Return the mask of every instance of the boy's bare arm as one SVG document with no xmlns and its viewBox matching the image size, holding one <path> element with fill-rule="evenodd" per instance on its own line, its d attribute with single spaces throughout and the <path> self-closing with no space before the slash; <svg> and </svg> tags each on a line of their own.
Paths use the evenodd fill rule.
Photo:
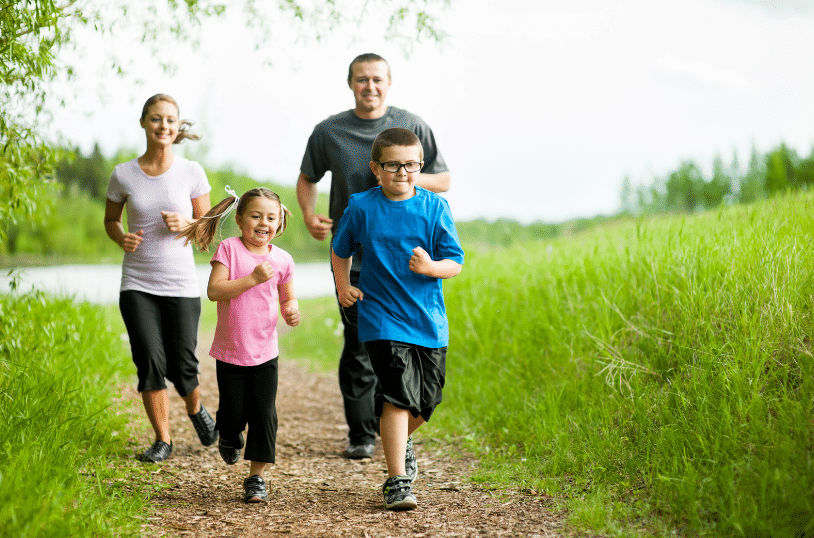
<svg viewBox="0 0 814 538">
<path fill-rule="evenodd" d="M 433 260 L 423 248 L 419 247 L 415 247 L 409 262 L 409 266 L 410 270 L 416 273 L 435 278 L 447 279 L 456 276 L 461 272 L 462 265 L 450 259 Z"/>
<path fill-rule="evenodd" d="M 351 285 L 350 278 L 350 273 L 352 262 L 352 258 L 342 258 L 336 255 L 332 248 L 331 253 L 331 257 L 334 276 L 338 299 L 341 305 L 345 307 L 350 307 L 358 300 L 363 300 L 364 294 L 357 288 Z"/>
</svg>

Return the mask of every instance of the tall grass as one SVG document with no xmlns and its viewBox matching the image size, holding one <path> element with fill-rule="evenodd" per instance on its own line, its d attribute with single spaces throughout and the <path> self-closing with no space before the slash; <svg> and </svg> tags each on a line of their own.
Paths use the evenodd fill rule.
<svg viewBox="0 0 814 538">
<path fill-rule="evenodd" d="M 573 528 L 623 535 L 807 536 L 814 535 L 814 467 L 811 460 L 814 437 L 814 365 L 811 336 L 814 297 L 811 224 L 814 196 L 806 194 L 778 198 L 746 207 L 731 207 L 704 214 L 623 221 L 579 236 L 496 251 L 468 251 L 463 273 L 445 284 L 451 336 L 444 409 L 434 421 L 453 431 L 470 431 L 487 456 L 482 481 L 508 481 L 567 498 Z"/>
<path fill-rule="evenodd" d="M 102 310 L 88 305 L 76 305 L 67 300 L 49 300 L 38 292 L 16 297 L 0 296 L 0 498 L 0 535 L 9 537 L 108 536 L 137 534 L 138 522 L 134 517 L 145 506 L 136 475 L 144 471 L 127 467 L 119 457 L 124 448 L 127 432 L 128 416 L 117 402 L 116 388 L 122 371 L 130 372 L 131 368 L 117 332 L 109 328 Z"/>
</svg>

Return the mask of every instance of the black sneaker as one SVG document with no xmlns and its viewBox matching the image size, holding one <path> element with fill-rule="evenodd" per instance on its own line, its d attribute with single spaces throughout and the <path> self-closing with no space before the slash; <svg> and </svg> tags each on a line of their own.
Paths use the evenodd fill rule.
<svg viewBox="0 0 814 538">
<path fill-rule="evenodd" d="M 411 490 L 411 485 L 409 477 L 402 475 L 387 478 L 383 486 L 384 508 L 390 510 L 411 510 L 417 508 L 417 501 Z"/>
<path fill-rule="evenodd" d="M 156 463 L 164 461 L 171 455 L 172 449 L 172 443 L 168 444 L 165 442 L 158 440 L 142 454 L 140 454 L 136 457 L 140 462 Z"/>
<path fill-rule="evenodd" d="M 205 446 L 209 446 L 215 443 L 218 439 L 218 430 L 215 429 L 215 422 L 202 404 L 200 410 L 197 414 L 192 415 L 188 415 L 202 444 Z"/>
<path fill-rule="evenodd" d="M 242 433 L 239 433 L 237 446 L 232 446 L 232 444 L 221 437 L 218 444 L 219 452 L 224 462 L 230 465 L 236 464 L 239 460 L 242 449 L 244 445 L 244 441 Z"/>
<path fill-rule="evenodd" d="M 412 437 L 410 436 L 407 442 L 405 458 L 405 472 L 406 476 L 410 479 L 411 483 L 415 482 L 417 475 L 417 462 L 413 447 Z"/>
<path fill-rule="evenodd" d="M 259 475 L 252 475 L 244 480 L 244 495 L 243 499 L 245 503 L 256 503 L 265 502 L 268 498 L 264 481 Z"/>
<path fill-rule="evenodd" d="M 352 459 L 356 460 L 361 459 L 368 459 L 372 457 L 374 450 L 374 444 L 349 444 L 343 453 L 344 457 L 348 459 Z"/>
</svg>

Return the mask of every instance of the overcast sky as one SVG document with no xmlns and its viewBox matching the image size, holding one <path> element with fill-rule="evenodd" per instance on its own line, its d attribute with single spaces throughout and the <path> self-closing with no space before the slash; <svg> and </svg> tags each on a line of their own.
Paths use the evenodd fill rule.
<svg viewBox="0 0 814 538">
<path fill-rule="evenodd" d="M 687 158 L 708 169 L 717 153 L 729 164 L 735 152 L 745 167 L 753 144 L 762 154 L 783 142 L 807 156 L 814 145 L 814 7 L 809 0 L 684 0 L 678 3 L 647 0 L 455 0 L 440 22 L 449 35 L 444 45 L 417 45 L 407 58 L 397 43 L 384 41 L 378 29 L 360 28 L 350 41 L 345 33 L 317 45 L 275 41 L 273 66 L 265 66 L 239 25 L 229 20 L 213 23 L 197 53 L 167 48 L 167 55 L 181 65 L 176 75 L 163 74 L 148 58 L 133 71 L 143 82 L 142 86 L 106 79 L 103 99 L 89 77 L 80 99 L 58 114 L 53 128 L 88 151 L 97 140 L 107 155 L 124 146 L 143 151 L 145 138 L 137 122 L 145 98 L 157 92 L 172 94 L 180 104 L 182 117 L 193 119 L 205 139 L 195 154 L 207 166 L 228 163 L 258 179 L 294 185 L 308 136 L 317 122 L 355 104 L 346 83 L 348 62 L 360 52 L 378 52 L 390 61 L 394 80 L 387 102 L 419 114 L 429 123 L 452 172 L 453 187 L 446 196 L 457 219 L 510 217 L 522 221 L 556 221 L 618 211 L 621 180 L 650 184 L 654 176 L 666 174 Z M 83 56 L 89 66 L 98 64 L 98 50 L 133 46 L 130 40 L 88 39 Z"/>
</svg>

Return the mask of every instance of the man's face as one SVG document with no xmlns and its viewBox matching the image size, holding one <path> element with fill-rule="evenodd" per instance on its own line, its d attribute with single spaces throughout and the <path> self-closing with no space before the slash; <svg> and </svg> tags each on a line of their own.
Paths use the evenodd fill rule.
<svg viewBox="0 0 814 538">
<path fill-rule="evenodd" d="M 363 117 L 370 116 L 374 118 L 379 117 L 384 113 L 386 108 L 385 101 L 390 85 L 389 67 L 384 61 L 357 63 L 352 66 L 352 76 L 350 84 L 356 103 L 356 112 Z"/>
</svg>

